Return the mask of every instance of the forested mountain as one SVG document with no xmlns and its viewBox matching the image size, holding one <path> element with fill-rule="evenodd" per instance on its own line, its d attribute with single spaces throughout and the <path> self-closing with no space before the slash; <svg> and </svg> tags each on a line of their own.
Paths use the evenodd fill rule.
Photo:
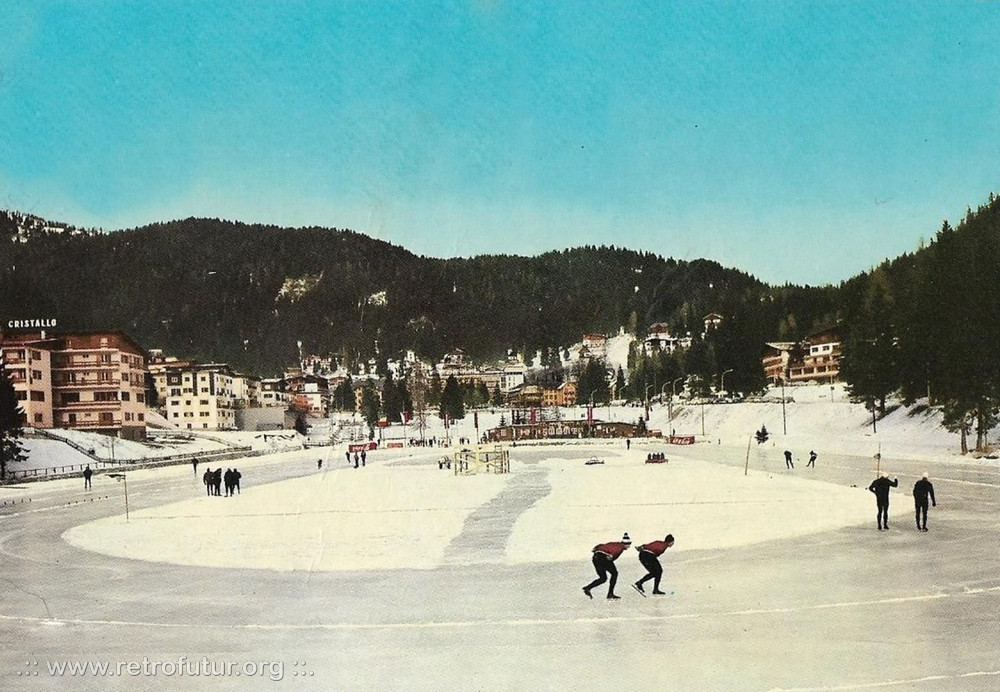
<svg viewBox="0 0 1000 692">
<path fill-rule="evenodd" d="M 684 261 L 612 247 L 583 247 L 528 257 L 506 255 L 447 260 L 417 256 L 400 247 L 347 230 L 319 228 L 283 228 L 210 219 L 189 219 L 112 232 L 82 230 L 10 212 L 0 212 L 0 319 L 56 317 L 60 330 L 123 328 L 146 347 L 205 361 L 224 361 L 265 376 L 297 362 L 297 341 L 305 352 L 340 354 L 345 360 L 392 355 L 409 348 L 430 359 L 457 347 L 479 362 L 500 357 L 509 349 L 524 352 L 576 343 L 584 332 L 615 333 L 621 326 L 638 334 L 653 322 L 668 322 L 676 332 L 700 333 L 704 314 L 718 312 L 740 328 L 739 340 L 757 356 L 763 340 L 800 338 L 837 320 L 838 288 L 770 287 L 747 274 L 706 260 Z"/>
<path fill-rule="evenodd" d="M 961 434 L 963 453 L 967 447 L 966 436 L 975 431 L 977 449 L 987 448 L 987 432 L 996 425 L 1000 406 L 1000 210 L 1000 199 L 991 194 L 987 203 L 968 213 L 955 229 L 946 221 L 929 246 L 888 262 L 847 282 L 842 289 L 845 346 L 841 372 L 855 397 L 883 411 L 887 397 L 898 391 L 907 402 L 927 397 L 930 404 L 943 406 L 945 425 Z"/>
</svg>

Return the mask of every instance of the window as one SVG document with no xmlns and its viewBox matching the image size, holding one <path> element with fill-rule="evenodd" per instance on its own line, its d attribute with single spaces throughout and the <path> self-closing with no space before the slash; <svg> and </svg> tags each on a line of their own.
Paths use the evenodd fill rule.
<svg viewBox="0 0 1000 692">
<path fill-rule="evenodd" d="M 170 395 L 173 396 L 180 396 L 182 392 L 180 388 L 172 388 L 170 391 Z"/>
<path fill-rule="evenodd" d="M 94 401 L 103 402 L 118 401 L 118 392 L 94 392 Z"/>
<path fill-rule="evenodd" d="M 202 387 L 204 388 L 201 388 L 201 393 L 209 393 L 210 389 L 206 387 Z"/>
<path fill-rule="evenodd" d="M 80 403 L 80 394 L 77 392 L 71 392 L 62 394 L 61 399 L 61 403 L 64 405 L 76 403 Z"/>
<path fill-rule="evenodd" d="M 180 405 L 180 401 L 178 400 L 170 400 L 169 403 L 170 406 L 178 406 Z"/>
<path fill-rule="evenodd" d="M 132 419 L 132 414 L 129 412 L 125 412 L 124 416 L 124 420 L 127 421 L 131 421 Z"/>
<path fill-rule="evenodd" d="M 129 401 L 131 400 L 131 396 L 130 392 L 124 391 L 120 393 L 120 400 L 123 401 Z"/>
<path fill-rule="evenodd" d="M 22 401 L 27 400 L 27 391 L 18 390 L 14 392 L 17 400 Z"/>
<path fill-rule="evenodd" d="M 31 401 L 45 401 L 45 395 L 44 391 L 31 391 L 30 395 Z"/>
<path fill-rule="evenodd" d="M 42 376 L 42 372 L 37 370 L 33 370 L 32 373 L 32 378 L 36 381 L 40 381 L 43 379 Z"/>
<path fill-rule="evenodd" d="M 43 414 L 39 413 L 35 413 L 34 416 L 34 422 L 37 423 L 42 423 L 43 421 Z"/>
<path fill-rule="evenodd" d="M 173 411 L 173 416 L 174 418 L 178 418 L 179 417 L 179 413 L 175 411 L 174 413 Z"/>
<path fill-rule="evenodd" d="M 72 413 L 68 414 L 67 419 L 69 423 L 74 424 L 77 422 L 77 418 L 75 413 Z"/>
<path fill-rule="evenodd" d="M 42 355 L 40 351 L 36 351 L 32 350 L 31 353 L 31 358 L 34 360 L 40 360 L 42 359 Z"/>
<path fill-rule="evenodd" d="M 185 400 L 185 406 L 191 406 L 192 402 L 191 400 Z"/>
<path fill-rule="evenodd" d="M 204 423 L 203 425 L 203 429 L 207 429 L 209 427 L 208 423 Z"/>
<path fill-rule="evenodd" d="M 139 403 L 145 403 L 145 395 L 142 393 L 137 393 L 136 396 L 136 401 Z"/>
<path fill-rule="evenodd" d="M 144 421 L 144 413 L 138 413 L 137 416 L 138 421 Z"/>
<path fill-rule="evenodd" d="M 100 362 L 105 364 L 109 364 L 112 362 L 111 359 L 111 354 L 101 354 L 99 360 Z"/>
<path fill-rule="evenodd" d="M 201 399 L 203 400 L 199 400 L 199 405 L 206 406 L 210 404 L 209 400 L 205 399 Z"/>
<path fill-rule="evenodd" d="M 99 417 L 99 421 L 102 423 L 114 423 L 113 412 L 100 412 Z"/>
<path fill-rule="evenodd" d="M 200 417 L 207 417 L 210 415 L 209 412 L 207 412 L 203 411 L 199 413 Z"/>
</svg>

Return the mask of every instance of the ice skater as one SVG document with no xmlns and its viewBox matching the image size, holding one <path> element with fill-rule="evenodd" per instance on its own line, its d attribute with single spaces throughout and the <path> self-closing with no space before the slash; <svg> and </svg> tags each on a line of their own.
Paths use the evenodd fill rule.
<svg viewBox="0 0 1000 692">
<path fill-rule="evenodd" d="M 898 479 L 888 480 L 888 474 L 883 472 L 880 477 L 874 480 L 867 489 L 877 496 L 877 513 L 878 530 L 888 530 L 889 497 L 890 487 L 898 487 Z"/>
<path fill-rule="evenodd" d="M 212 481 L 213 495 L 217 496 L 221 496 L 222 475 L 223 473 L 221 467 L 213 472 Z"/>
<path fill-rule="evenodd" d="M 915 506 L 915 517 L 918 530 L 925 532 L 929 529 L 926 528 L 928 508 L 928 496 L 934 508 L 937 506 L 932 483 L 928 480 L 929 475 L 926 471 L 920 480 L 915 483 L 912 493 L 914 498 Z"/>
<path fill-rule="evenodd" d="M 354 455 L 354 467 L 356 470 L 359 466 L 359 456 L 357 452 L 355 452 Z"/>
<path fill-rule="evenodd" d="M 811 467 L 815 468 L 815 462 L 817 455 L 815 451 L 810 451 L 809 456 L 809 460 L 806 467 Z"/>
<path fill-rule="evenodd" d="M 659 589 L 663 571 L 659 558 L 666 550 L 674 545 L 674 537 L 669 533 L 662 541 L 654 541 L 637 547 L 640 562 L 647 571 L 646 575 L 632 585 L 641 594 L 645 596 L 643 584 L 650 579 L 654 581 L 652 594 L 657 595 L 666 595 Z"/>
<path fill-rule="evenodd" d="M 193 469 L 195 476 L 197 473 L 198 461 L 197 457 L 193 457 L 192 459 L 192 463 Z"/>
<path fill-rule="evenodd" d="M 212 471 L 209 466 L 203 475 L 203 482 L 206 487 L 206 492 L 208 496 L 212 496 L 212 489 L 213 479 L 214 475 Z"/>
<path fill-rule="evenodd" d="M 235 466 L 233 469 L 232 476 L 233 489 L 234 489 L 236 494 L 240 494 L 240 480 L 242 475 Z"/>
<path fill-rule="evenodd" d="M 346 460 L 348 464 L 349 465 L 351 461 L 351 457 L 349 449 L 348 451 L 345 451 L 345 454 Z"/>
<path fill-rule="evenodd" d="M 609 580 L 607 575 L 611 575 L 608 589 L 607 600 L 617 600 L 621 598 L 613 593 L 617 580 L 618 572 L 614 562 L 632 543 L 627 531 L 619 542 L 611 542 L 597 545 L 592 550 L 593 555 L 592 562 L 598 578 L 586 586 L 582 590 L 588 598 L 593 598 L 591 590 Z"/>
<path fill-rule="evenodd" d="M 794 465 L 792 459 L 792 453 L 788 450 L 784 450 L 784 456 L 786 465 L 786 469 L 794 469 Z"/>
<path fill-rule="evenodd" d="M 366 463 L 366 451 L 362 449 L 361 456 L 361 466 L 364 467 Z"/>
<path fill-rule="evenodd" d="M 91 478 L 92 480 L 93 472 L 90 468 L 88 464 L 83 472 L 83 476 L 85 483 L 85 489 L 91 489 L 92 485 Z"/>
<path fill-rule="evenodd" d="M 322 469 L 323 461 L 323 459 L 321 458 L 317 460 L 317 469 L 320 470 Z"/>
<path fill-rule="evenodd" d="M 232 494 L 233 484 L 232 469 L 227 469 L 224 474 L 223 478 L 225 490 L 225 496 L 229 498 Z"/>
</svg>

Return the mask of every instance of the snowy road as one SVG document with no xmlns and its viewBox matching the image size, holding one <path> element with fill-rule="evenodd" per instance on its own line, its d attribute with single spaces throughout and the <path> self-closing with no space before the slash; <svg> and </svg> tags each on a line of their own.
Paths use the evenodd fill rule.
<svg viewBox="0 0 1000 692">
<path fill-rule="evenodd" d="M 654 687 L 682 690 L 995 690 L 1000 688 L 1000 649 L 997 645 L 1000 586 L 998 479 L 996 468 L 882 460 L 901 481 L 893 499 L 892 531 L 883 534 L 874 529 L 874 501 L 866 524 L 732 548 L 670 552 L 665 557 L 667 598 L 641 598 L 625 585 L 642 573 L 629 554 L 620 559 L 622 601 L 586 600 L 579 588 L 593 577 L 586 550 L 574 562 L 462 564 L 463 545 L 476 550 L 483 532 L 471 525 L 491 516 L 532 511 L 549 489 L 535 470 L 474 512 L 437 568 L 294 572 L 175 565 L 115 557 L 74 548 L 60 538 L 70 527 L 122 513 L 120 488 L 104 478 L 89 496 L 67 481 L 25 487 L 33 502 L 0 508 L 0 679 L 5 689 L 259 689 L 277 686 L 330 690 L 597 690 Z M 191 660 L 280 663 L 281 682 L 267 674 L 198 676 L 68 675 L 55 682 L 47 666 L 63 661 L 178 661 L 182 655 Z M 779 451 L 760 450 L 751 468 L 864 488 L 873 477 L 870 458 L 821 454 L 817 468 L 784 472 Z M 133 511 L 185 500 L 204 491 L 189 470 L 172 469 L 129 477 L 129 501 Z M 277 462 L 259 461 L 244 470 L 245 486 L 316 474 L 315 454 L 299 453 Z M 931 512 L 927 535 L 912 530 L 911 482 L 929 470 L 940 502 Z M 742 467 L 746 447 L 699 445 L 682 451 L 688 457 Z M 552 450 L 518 447 L 517 458 L 528 463 L 548 459 Z M 585 460 L 593 451 L 584 447 L 563 452 Z M 356 473 L 338 466 L 330 473 Z"/>
</svg>

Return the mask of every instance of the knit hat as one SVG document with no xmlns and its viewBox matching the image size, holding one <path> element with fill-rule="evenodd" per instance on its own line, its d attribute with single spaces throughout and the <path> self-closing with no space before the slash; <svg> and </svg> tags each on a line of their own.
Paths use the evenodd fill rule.
<svg viewBox="0 0 1000 692">
<path fill-rule="evenodd" d="M 630 544 L 631 540 L 627 532 L 625 532 L 622 539 L 622 542 Z"/>
</svg>

